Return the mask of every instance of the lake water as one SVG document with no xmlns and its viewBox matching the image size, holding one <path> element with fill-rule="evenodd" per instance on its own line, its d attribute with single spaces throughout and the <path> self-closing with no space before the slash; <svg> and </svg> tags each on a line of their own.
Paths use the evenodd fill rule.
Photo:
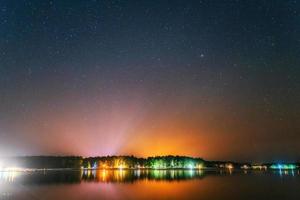
<svg viewBox="0 0 300 200">
<path fill-rule="evenodd" d="M 228 199 L 232 200 L 237 199 L 249 199 L 280 200 L 285 199 L 294 200 L 300 200 L 300 174 L 299 170 L 289 171 L 212 171 L 187 170 L 93 170 L 88 171 L 51 171 L 29 172 L 0 172 L 0 200 L 29 200 L 33 199 L 50 200 L 76 200 L 85 199 L 89 200 L 110 199 L 189 199 L 207 199 L 211 200 Z"/>
</svg>

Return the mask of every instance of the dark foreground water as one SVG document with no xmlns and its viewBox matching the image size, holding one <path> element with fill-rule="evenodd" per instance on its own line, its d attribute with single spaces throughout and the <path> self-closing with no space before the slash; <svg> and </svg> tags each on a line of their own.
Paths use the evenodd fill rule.
<svg viewBox="0 0 300 200">
<path fill-rule="evenodd" d="M 179 170 L 97 170 L 93 171 L 63 171 L 17 172 L 0 172 L 0 200 L 29 200 L 33 199 L 50 200 L 74 200 L 85 199 L 89 200 L 110 199 L 139 199 L 203 199 L 216 200 L 223 199 L 234 200 L 234 199 L 253 200 L 262 199 L 267 200 L 300 199 L 300 174 L 298 170 L 291 171 L 219 171 Z"/>
</svg>

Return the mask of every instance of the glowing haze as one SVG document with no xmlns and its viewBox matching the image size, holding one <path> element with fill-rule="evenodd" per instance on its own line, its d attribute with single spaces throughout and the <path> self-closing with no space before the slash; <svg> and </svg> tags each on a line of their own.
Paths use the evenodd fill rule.
<svg viewBox="0 0 300 200">
<path fill-rule="evenodd" d="M 143 156 L 174 154 L 205 157 L 207 159 L 268 160 L 286 159 L 291 160 L 299 159 L 300 120 L 300 82 L 299 3 L 292 1 L 276 1 L 276 3 L 264 1 L 125 1 L 12 1 L 1 1 L 0 11 L 0 155 L 71 155 L 94 156 L 121 154 Z"/>
</svg>

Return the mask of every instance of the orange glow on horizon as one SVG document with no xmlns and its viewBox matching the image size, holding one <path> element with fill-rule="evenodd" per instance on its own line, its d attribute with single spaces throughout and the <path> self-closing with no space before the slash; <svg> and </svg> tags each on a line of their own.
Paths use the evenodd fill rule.
<svg viewBox="0 0 300 200">
<path fill-rule="evenodd" d="M 203 108 L 200 112 L 192 107 L 186 111 L 179 112 L 180 109 L 172 109 L 172 106 L 164 109 L 158 108 L 152 113 L 148 113 L 144 116 L 139 116 L 139 109 L 142 109 L 138 102 L 134 102 L 126 106 L 113 109 L 103 113 L 100 109 L 95 109 L 90 112 L 87 120 L 82 120 L 83 113 L 76 106 L 71 106 L 61 113 L 50 113 L 39 111 L 36 116 L 41 116 L 38 118 L 27 118 L 26 126 L 21 129 L 31 133 L 41 133 L 41 137 L 34 137 L 30 138 L 32 146 L 43 154 L 52 155 L 76 155 L 87 156 L 128 155 L 134 155 L 139 157 L 143 157 L 163 155 L 183 155 L 213 160 L 223 159 L 234 160 L 240 157 L 247 159 L 246 157 L 255 153 L 255 157 L 268 146 L 263 146 L 263 148 L 249 152 L 249 149 L 253 149 L 251 141 L 255 140 L 261 137 L 254 133 L 264 130 L 258 131 L 242 123 L 238 125 L 217 107 L 209 107 Z M 218 113 L 217 118 L 213 118 L 211 113 Z M 245 138 L 250 142 L 244 144 Z M 244 136 L 240 137 L 241 132 Z M 225 121 L 219 121 L 220 118 Z"/>
</svg>

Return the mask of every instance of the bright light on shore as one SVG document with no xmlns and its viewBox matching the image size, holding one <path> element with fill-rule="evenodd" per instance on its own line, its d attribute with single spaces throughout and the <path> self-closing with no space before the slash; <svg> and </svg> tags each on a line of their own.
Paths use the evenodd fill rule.
<svg viewBox="0 0 300 200">
<path fill-rule="evenodd" d="M 234 168 L 233 164 L 229 163 L 231 164 L 226 164 L 226 168 L 230 170 L 232 170 Z"/>
<path fill-rule="evenodd" d="M 124 167 L 123 165 L 119 165 L 121 166 L 117 166 L 119 167 L 117 168 L 121 170 L 125 168 Z"/>
<path fill-rule="evenodd" d="M 288 170 L 292 170 L 297 168 L 297 166 L 293 164 L 274 164 L 269 168 L 273 169 L 277 169 L 282 170 L 280 169 Z"/>
<path fill-rule="evenodd" d="M 25 171 L 26 169 L 15 167 L 2 167 L 1 166 L 0 171 L 5 172 L 20 171 Z"/>
<path fill-rule="evenodd" d="M 203 169 L 204 168 L 203 164 L 199 164 L 198 167 L 198 169 Z"/>
<path fill-rule="evenodd" d="M 188 167 L 189 169 L 193 169 L 195 167 L 191 164 L 189 164 Z"/>
</svg>

